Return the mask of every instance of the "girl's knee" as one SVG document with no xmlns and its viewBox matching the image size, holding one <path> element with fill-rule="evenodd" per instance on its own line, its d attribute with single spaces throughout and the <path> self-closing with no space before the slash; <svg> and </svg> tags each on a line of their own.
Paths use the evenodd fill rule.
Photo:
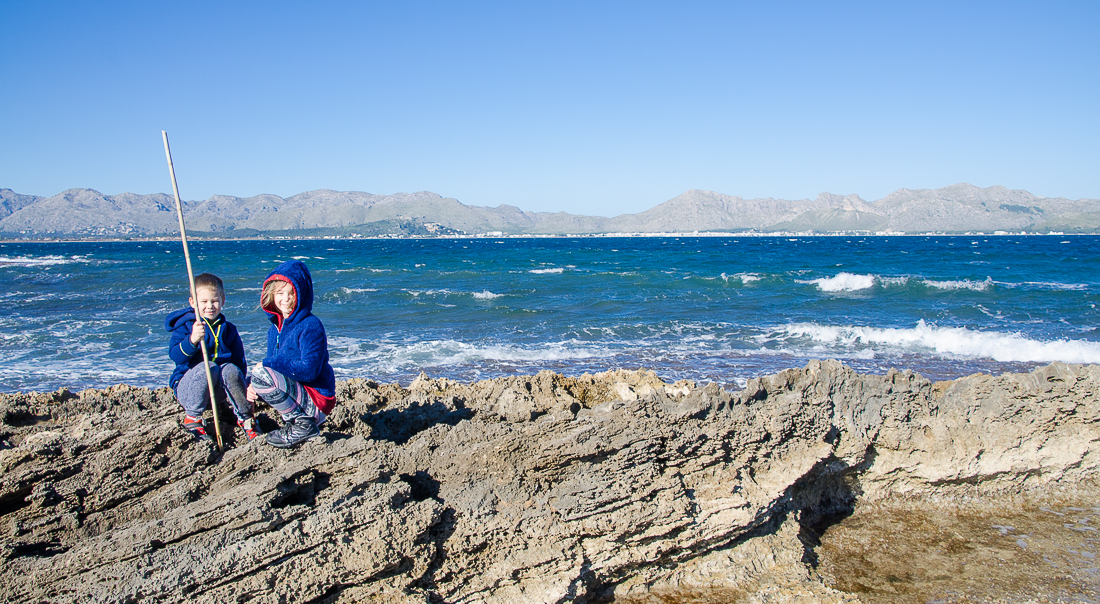
<svg viewBox="0 0 1100 604">
<path fill-rule="evenodd" d="M 262 363 L 257 363 L 253 368 L 251 377 L 251 381 L 254 386 L 260 388 L 272 388 L 276 386 L 277 381 L 273 371 L 263 366 Z"/>
</svg>

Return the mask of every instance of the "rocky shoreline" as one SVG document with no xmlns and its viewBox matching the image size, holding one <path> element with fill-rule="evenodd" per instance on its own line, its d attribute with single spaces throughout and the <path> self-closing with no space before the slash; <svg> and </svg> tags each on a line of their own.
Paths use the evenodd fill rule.
<svg viewBox="0 0 1100 604">
<path fill-rule="evenodd" d="M 550 372 L 464 384 L 422 376 L 406 388 L 356 379 L 338 384 L 338 406 L 317 442 L 286 451 L 232 437 L 221 455 L 181 431 L 176 403 L 170 391 L 118 386 L 106 390 L 0 395 L 0 584 L 8 601 L 19 602 L 836 602 L 943 601 L 1100 602 L 1100 580 L 1094 559 L 1100 501 L 1095 480 L 1100 462 L 1100 367 L 1055 364 L 1024 374 L 978 375 L 936 384 L 908 371 L 865 376 L 830 360 L 801 368 L 750 381 L 739 393 L 686 382 L 666 385 L 651 372 L 626 370 L 571 378 Z M 1029 578 L 1016 568 L 1046 568 Z"/>
</svg>

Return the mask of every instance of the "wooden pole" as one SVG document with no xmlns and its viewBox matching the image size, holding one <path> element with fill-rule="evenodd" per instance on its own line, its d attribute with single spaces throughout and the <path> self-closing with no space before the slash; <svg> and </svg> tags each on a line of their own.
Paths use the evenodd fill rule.
<svg viewBox="0 0 1100 604">
<path fill-rule="evenodd" d="M 162 136 L 175 198 L 180 232 L 188 275 L 191 300 L 195 302 L 195 313 L 196 321 L 203 321 L 197 306 L 198 297 L 196 292 L 194 275 L 190 258 L 182 209 L 182 204 L 178 188 L 169 146 L 167 132 L 162 130 Z M 207 328 L 204 322 L 204 335 L 200 342 L 206 376 L 213 415 L 217 447 L 218 452 L 222 451 L 223 447 L 214 386 L 209 364 L 209 358 L 205 342 L 205 332 Z"/>
</svg>

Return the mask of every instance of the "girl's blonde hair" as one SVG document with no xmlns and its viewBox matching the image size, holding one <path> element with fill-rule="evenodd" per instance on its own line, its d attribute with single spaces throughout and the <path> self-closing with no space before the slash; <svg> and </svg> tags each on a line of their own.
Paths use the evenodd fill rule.
<svg viewBox="0 0 1100 604">
<path fill-rule="evenodd" d="M 261 295 L 261 309 L 266 309 L 273 304 L 274 293 L 284 286 L 294 288 L 289 282 L 278 279 L 273 279 L 264 284 Z"/>
</svg>

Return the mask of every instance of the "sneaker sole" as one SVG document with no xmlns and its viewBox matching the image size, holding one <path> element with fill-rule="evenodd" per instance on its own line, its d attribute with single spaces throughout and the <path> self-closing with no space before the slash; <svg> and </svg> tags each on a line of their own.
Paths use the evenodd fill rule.
<svg viewBox="0 0 1100 604">
<path fill-rule="evenodd" d="M 277 448 L 284 449 L 292 448 L 299 445 L 316 441 L 327 444 L 327 439 L 323 436 L 319 434 L 307 437 L 292 443 L 273 443 L 265 439 L 265 442 L 269 445 Z"/>
</svg>

